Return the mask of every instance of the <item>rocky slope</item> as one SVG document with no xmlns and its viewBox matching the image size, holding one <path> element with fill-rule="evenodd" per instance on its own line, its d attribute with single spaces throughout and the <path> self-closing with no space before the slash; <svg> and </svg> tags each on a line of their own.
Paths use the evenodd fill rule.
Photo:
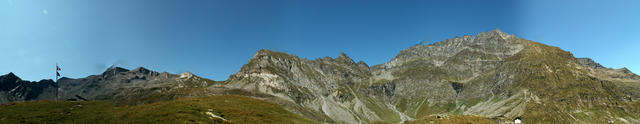
<svg viewBox="0 0 640 124">
<path fill-rule="evenodd" d="M 367 84 L 371 75 L 368 66 L 362 62 L 356 63 L 345 54 L 341 54 L 340 57 L 334 59 L 329 57 L 313 60 L 302 59 L 296 56 L 267 50 L 261 50 L 236 74 L 231 76 L 227 81 L 230 87 L 239 88 L 250 91 L 265 93 L 298 104 L 315 112 L 325 115 L 338 122 L 370 122 L 383 120 L 381 114 L 393 112 L 382 99 L 388 96 L 383 90 L 393 88 L 393 86 L 366 87 L 362 84 Z M 370 106 L 375 106 L 379 108 L 371 111 Z M 364 94 L 369 92 L 371 96 Z"/>
<path fill-rule="evenodd" d="M 183 90 L 189 90 L 189 88 L 201 88 L 213 85 L 215 82 L 211 80 L 205 79 L 195 76 L 190 73 L 186 72 L 180 75 L 176 75 L 167 73 L 166 72 L 160 73 L 140 67 L 133 70 L 129 70 L 118 67 L 111 67 L 100 75 L 95 75 L 84 78 L 78 79 L 62 78 L 58 81 L 60 89 L 59 97 L 64 98 L 74 98 L 75 94 L 91 100 L 109 100 L 114 99 L 118 102 L 129 103 L 131 104 L 146 103 L 173 99 L 173 97 L 186 96 L 202 96 L 195 92 L 183 92 Z"/>
<path fill-rule="evenodd" d="M 475 115 L 500 120 L 510 120 L 516 117 L 523 117 L 526 122 L 539 121 L 546 122 L 589 123 L 615 120 L 632 123 L 639 123 L 638 90 L 640 82 L 638 76 L 625 69 L 609 69 L 587 59 L 577 59 L 570 53 L 560 49 L 510 35 L 499 30 L 481 33 L 476 36 L 466 36 L 454 38 L 432 44 L 418 44 L 402 51 L 389 62 L 369 67 L 363 62 L 356 63 L 343 53 L 337 58 L 321 58 L 314 60 L 309 60 L 288 54 L 261 49 L 237 74 L 231 76 L 227 81 L 231 87 L 269 94 L 294 102 L 316 112 L 321 113 L 340 123 L 399 122 L 437 115 Z"/>
<path fill-rule="evenodd" d="M 211 80 L 198 77 L 188 72 L 178 75 L 166 73 L 167 72 L 160 73 L 146 69 L 141 67 L 131 70 L 119 67 L 109 67 L 106 71 L 99 75 L 94 75 L 78 79 L 74 79 L 63 77 L 54 83 L 52 80 L 43 80 L 39 82 L 34 82 L 22 81 L 12 73 L 0 77 L 0 83 L 2 83 L 1 95 L 6 96 L 0 103 L 12 101 L 35 100 L 41 100 L 46 99 L 51 100 L 56 99 L 56 88 L 58 91 L 57 100 L 79 100 L 76 95 L 89 100 L 113 100 L 119 103 L 126 104 L 132 104 L 149 103 L 174 99 L 179 97 L 202 96 L 205 88 L 213 85 L 219 83 Z"/>
</svg>

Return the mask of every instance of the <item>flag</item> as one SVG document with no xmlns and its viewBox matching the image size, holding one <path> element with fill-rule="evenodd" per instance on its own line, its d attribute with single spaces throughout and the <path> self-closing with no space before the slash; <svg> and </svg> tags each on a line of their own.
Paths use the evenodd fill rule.
<svg viewBox="0 0 640 124">
<path fill-rule="evenodd" d="M 61 68 L 56 64 L 56 76 L 61 76 L 59 72 L 60 70 L 61 72 Z"/>
</svg>

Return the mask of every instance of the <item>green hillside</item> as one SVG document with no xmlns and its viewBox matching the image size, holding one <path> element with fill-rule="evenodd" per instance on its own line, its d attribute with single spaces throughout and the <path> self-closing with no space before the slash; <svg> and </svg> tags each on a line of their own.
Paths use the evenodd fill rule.
<svg viewBox="0 0 640 124">
<path fill-rule="evenodd" d="M 317 123 L 285 110 L 276 104 L 271 103 L 260 100 L 242 96 L 225 95 L 223 96 L 215 96 L 192 98 L 187 98 L 164 102 L 149 104 L 143 104 L 132 106 L 117 106 L 112 103 L 104 101 L 77 102 L 57 101 L 39 101 L 17 102 L 0 105 L 0 123 Z"/>
</svg>

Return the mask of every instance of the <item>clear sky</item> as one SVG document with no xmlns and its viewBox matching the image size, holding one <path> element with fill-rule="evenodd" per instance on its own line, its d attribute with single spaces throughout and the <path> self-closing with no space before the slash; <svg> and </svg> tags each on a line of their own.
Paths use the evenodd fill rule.
<svg viewBox="0 0 640 124">
<path fill-rule="evenodd" d="M 457 36 L 470 35 L 499 28 L 503 31 L 517 36 L 555 46 L 571 52 L 577 57 L 589 57 L 607 67 L 619 68 L 626 67 L 637 74 L 640 70 L 640 1 L 634 0 L 533 0 L 529 1 L 499 0 L 480 1 L 472 0 L 367 0 L 360 1 L 336 0 L 128 0 L 1 0 L 0 5 L 0 75 L 12 72 L 27 80 L 53 79 L 56 61 L 61 65 L 63 77 L 79 78 L 102 73 L 108 66 L 115 65 L 131 69 L 141 66 L 160 72 L 180 73 L 188 71 L 200 76 L 217 80 L 226 80 L 228 76 L 238 71 L 259 49 L 268 49 L 285 52 L 311 59 L 327 56 L 336 57 L 343 51 L 357 61 L 362 60 L 370 65 L 381 64 L 391 59 L 401 50 L 423 41 L 434 42 Z"/>
</svg>

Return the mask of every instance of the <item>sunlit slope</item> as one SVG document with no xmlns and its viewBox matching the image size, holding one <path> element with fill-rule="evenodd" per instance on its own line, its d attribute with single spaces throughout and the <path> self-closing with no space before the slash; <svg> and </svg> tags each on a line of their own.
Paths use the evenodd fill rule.
<svg viewBox="0 0 640 124">
<path fill-rule="evenodd" d="M 150 104 L 141 104 L 133 106 L 116 106 L 112 103 L 99 101 L 83 102 L 41 101 L 18 102 L 6 104 L 0 107 L 0 123 L 317 123 L 285 110 L 278 105 L 260 100 L 242 96 L 224 95 L 226 96 L 215 96 L 192 98 L 188 98 Z"/>
</svg>

